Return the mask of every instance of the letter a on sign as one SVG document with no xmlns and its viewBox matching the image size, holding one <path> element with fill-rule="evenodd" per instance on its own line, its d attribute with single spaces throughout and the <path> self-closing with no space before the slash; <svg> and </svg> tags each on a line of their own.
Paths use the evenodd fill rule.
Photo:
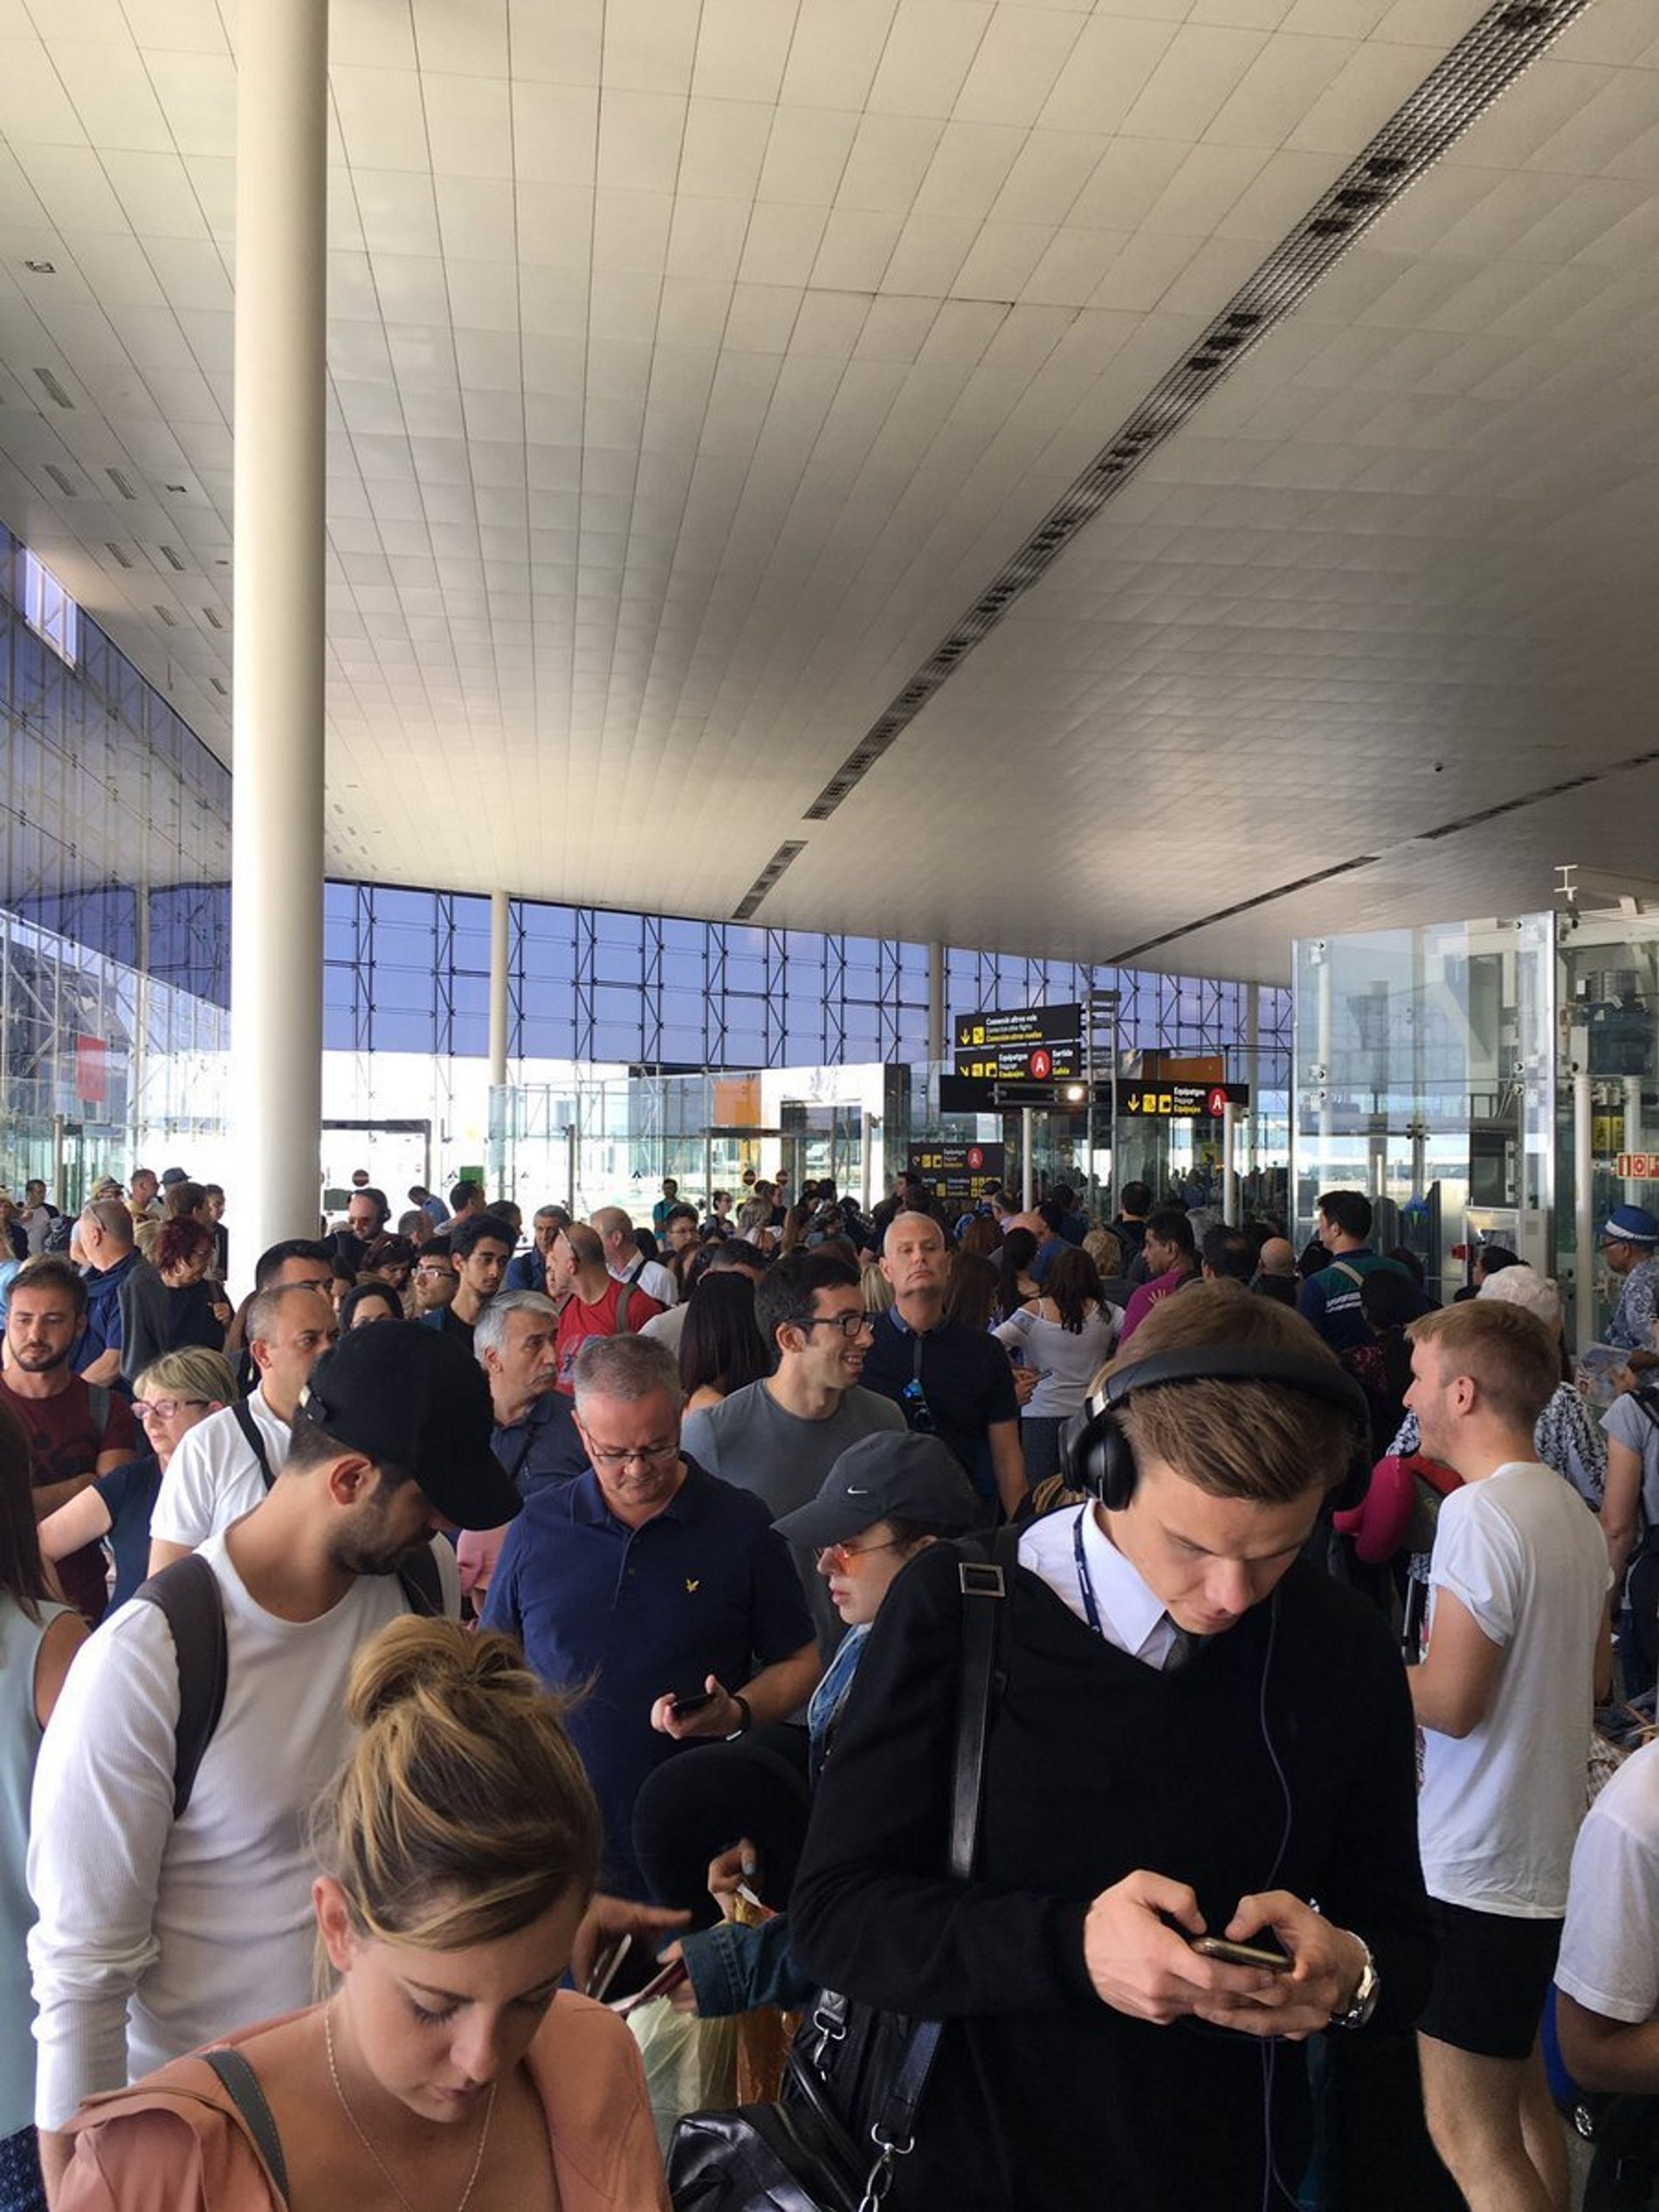
<svg viewBox="0 0 1659 2212">
<path fill-rule="evenodd" d="M 1228 1102 L 1225 1089 L 1217 1087 L 1210 1092 L 1208 1102 L 1208 1114 L 1213 1118 L 1220 1118 L 1223 1115 Z"/>
</svg>

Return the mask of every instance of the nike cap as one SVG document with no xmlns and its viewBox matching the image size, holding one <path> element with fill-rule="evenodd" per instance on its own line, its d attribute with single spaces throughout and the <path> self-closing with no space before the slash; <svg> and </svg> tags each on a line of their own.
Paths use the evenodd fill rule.
<svg viewBox="0 0 1659 2212">
<path fill-rule="evenodd" d="M 848 1447 L 833 1464 L 816 1499 L 778 1520 L 774 1527 L 789 1541 L 816 1549 L 848 1540 L 882 1519 L 896 1518 L 915 1522 L 940 1535 L 962 1533 L 979 1524 L 981 1504 L 953 1453 L 936 1436 L 894 1430 L 871 1435 Z"/>
</svg>

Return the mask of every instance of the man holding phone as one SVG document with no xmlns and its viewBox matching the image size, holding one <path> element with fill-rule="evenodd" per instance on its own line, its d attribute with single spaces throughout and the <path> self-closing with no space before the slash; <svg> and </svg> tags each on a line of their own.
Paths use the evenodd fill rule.
<svg viewBox="0 0 1659 2212">
<path fill-rule="evenodd" d="M 895 2166 L 891 2212 L 950 2204 L 953 2212 L 1253 2212 L 1295 2206 L 1311 2138 L 1301 2043 L 1318 2031 L 1407 2029 L 1426 1991 L 1430 1945 L 1416 1843 L 1413 1726 L 1402 1670 L 1381 1616 L 1300 1557 L 1325 1494 L 1352 1464 L 1366 1421 L 1362 1398 L 1303 1320 L 1232 1283 L 1212 1283 L 1160 1305 L 1066 1437 L 1070 1477 L 1098 1500 L 1032 1523 L 1008 1562 L 974 1874 L 966 1884 L 947 1874 L 954 1709 L 966 1603 L 960 1556 L 938 1546 L 908 1567 L 871 1630 L 856 1689 L 822 1779 L 790 1906 L 796 1956 L 809 1974 L 855 1998 L 946 2026 L 919 2114 L 914 2152 Z"/>
<path fill-rule="evenodd" d="M 588 1339 L 575 1357 L 575 1423 L 591 1464 L 579 1477 L 534 1492 L 507 1532 L 491 1584 L 482 1624 L 517 1634 L 535 1671 L 576 1699 L 567 1724 L 595 1788 L 606 1829 L 605 1888 L 625 1897 L 646 1894 L 632 1841 L 633 1802 L 646 1775 L 682 1747 L 783 1720 L 806 1702 L 819 1677 L 817 1646 L 792 1560 L 762 1501 L 702 1470 L 680 1450 L 681 1391 L 677 1364 L 665 1346 L 634 1333 Z"/>
</svg>

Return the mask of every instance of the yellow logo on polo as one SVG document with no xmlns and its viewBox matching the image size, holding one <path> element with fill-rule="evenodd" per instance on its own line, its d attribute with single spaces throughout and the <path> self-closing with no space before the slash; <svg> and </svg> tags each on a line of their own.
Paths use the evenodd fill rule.
<svg viewBox="0 0 1659 2212">
<path fill-rule="evenodd" d="M 700 1587 L 700 1579 L 689 1579 L 685 1581 L 685 1587 L 687 1594 L 695 1594 Z"/>
</svg>

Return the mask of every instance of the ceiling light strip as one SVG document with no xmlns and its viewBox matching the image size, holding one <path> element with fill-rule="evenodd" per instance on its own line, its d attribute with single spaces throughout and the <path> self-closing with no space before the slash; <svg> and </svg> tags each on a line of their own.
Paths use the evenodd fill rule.
<svg viewBox="0 0 1659 2212">
<path fill-rule="evenodd" d="M 1251 276 L 1073 483 L 861 740 L 804 814 L 808 821 L 827 821 L 1015 599 L 1046 573 L 1080 528 L 1127 483 L 1150 453 L 1176 431 L 1261 338 L 1293 311 L 1373 223 L 1428 170 L 1496 98 L 1525 72 L 1590 0 L 1500 0 L 1478 21 Z"/>
<path fill-rule="evenodd" d="M 793 841 L 781 844 L 733 912 L 732 918 L 734 921 L 748 921 L 782 875 L 804 849 L 804 841 Z"/>
</svg>

